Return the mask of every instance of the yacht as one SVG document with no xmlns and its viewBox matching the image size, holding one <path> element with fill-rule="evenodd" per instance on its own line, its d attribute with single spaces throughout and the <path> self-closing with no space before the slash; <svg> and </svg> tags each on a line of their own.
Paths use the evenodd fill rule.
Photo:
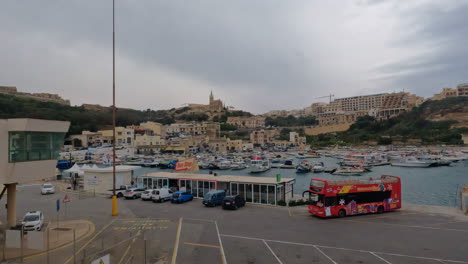
<svg viewBox="0 0 468 264">
<path fill-rule="evenodd" d="M 392 166 L 403 167 L 408 167 L 423 168 L 431 166 L 435 163 L 431 161 L 422 161 L 413 156 L 409 156 L 399 160 L 396 162 L 392 162 L 391 164 Z"/>
<path fill-rule="evenodd" d="M 293 160 L 285 160 L 283 164 L 280 167 L 280 168 L 285 169 L 295 169 L 296 165 L 295 167 Z"/>
<path fill-rule="evenodd" d="M 342 167 L 331 173 L 334 175 L 352 176 L 358 176 L 362 175 L 365 171 L 363 168 L 349 167 Z"/>
<path fill-rule="evenodd" d="M 247 164 L 243 161 L 236 161 L 231 164 L 231 170 L 242 170 L 247 168 Z"/>
<path fill-rule="evenodd" d="M 314 173 L 324 172 L 325 168 L 324 163 L 322 162 L 318 162 L 316 163 L 312 166 L 312 169 Z"/>
</svg>

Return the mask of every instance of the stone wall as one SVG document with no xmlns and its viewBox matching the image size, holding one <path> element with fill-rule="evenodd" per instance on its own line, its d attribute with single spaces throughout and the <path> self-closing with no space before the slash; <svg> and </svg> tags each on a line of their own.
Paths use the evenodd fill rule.
<svg viewBox="0 0 468 264">
<path fill-rule="evenodd" d="M 307 135 L 316 135 L 326 133 L 335 132 L 339 132 L 348 130 L 352 123 L 345 123 L 343 124 L 329 125 L 323 126 L 305 127 L 304 129 L 304 133 Z"/>
</svg>

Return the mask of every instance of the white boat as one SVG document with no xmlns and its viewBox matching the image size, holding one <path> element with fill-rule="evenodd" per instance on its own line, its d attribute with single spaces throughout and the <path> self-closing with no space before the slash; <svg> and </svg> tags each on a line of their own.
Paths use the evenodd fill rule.
<svg viewBox="0 0 468 264">
<path fill-rule="evenodd" d="M 219 161 L 217 165 L 219 170 L 227 170 L 231 168 L 232 164 L 231 162 L 227 160 Z"/>
<path fill-rule="evenodd" d="M 362 175 L 365 171 L 365 170 L 361 168 L 349 167 L 341 167 L 331 174 L 335 175 L 352 176 L 358 176 Z"/>
<path fill-rule="evenodd" d="M 312 167 L 312 171 L 315 173 L 324 172 L 325 169 L 324 164 L 323 162 L 319 162 L 315 163 Z"/>
<path fill-rule="evenodd" d="M 250 168 L 249 173 L 259 173 L 267 171 L 271 168 L 271 164 L 270 164 L 269 160 L 263 160 L 260 158 L 256 158 L 252 159 Z"/>
<path fill-rule="evenodd" d="M 247 164 L 245 162 L 241 161 L 236 161 L 238 162 L 233 162 L 231 165 L 231 169 L 234 170 L 240 170 L 245 169 L 247 168 Z"/>
<path fill-rule="evenodd" d="M 292 160 L 285 160 L 283 164 L 280 167 L 280 168 L 285 169 L 295 169 L 296 166 Z"/>
<path fill-rule="evenodd" d="M 412 156 L 411 156 L 400 159 L 398 162 L 392 162 L 391 164 L 392 166 L 403 167 L 407 167 L 424 168 L 433 165 L 433 162 L 423 161 L 421 161 Z"/>
</svg>

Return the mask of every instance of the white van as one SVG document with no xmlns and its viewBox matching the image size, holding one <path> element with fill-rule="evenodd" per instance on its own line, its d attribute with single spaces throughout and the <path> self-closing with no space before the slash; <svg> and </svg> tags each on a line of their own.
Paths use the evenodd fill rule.
<svg viewBox="0 0 468 264">
<path fill-rule="evenodd" d="M 163 188 L 161 189 L 156 189 L 152 191 L 151 200 L 156 203 L 157 202 L 161 202 L 169 200 L 172 196 L 173 192 L 169 189 Z"/>
</svg>

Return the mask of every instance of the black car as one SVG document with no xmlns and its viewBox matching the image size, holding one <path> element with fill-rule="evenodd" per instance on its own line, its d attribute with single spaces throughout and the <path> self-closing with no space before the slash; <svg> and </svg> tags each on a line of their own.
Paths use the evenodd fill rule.
<svg viewBox="0 0 468 264">
<path fill-rule="evenodd" d="M 225 209 L 234 209 L 234 210 L 244 206 L 245 204 L 245 200 L 241 197 L 238 195 L 234 195 L 232 196 L 227 196 L 223 199 L 222 204 L 222 208 Z"/>
</svg>

